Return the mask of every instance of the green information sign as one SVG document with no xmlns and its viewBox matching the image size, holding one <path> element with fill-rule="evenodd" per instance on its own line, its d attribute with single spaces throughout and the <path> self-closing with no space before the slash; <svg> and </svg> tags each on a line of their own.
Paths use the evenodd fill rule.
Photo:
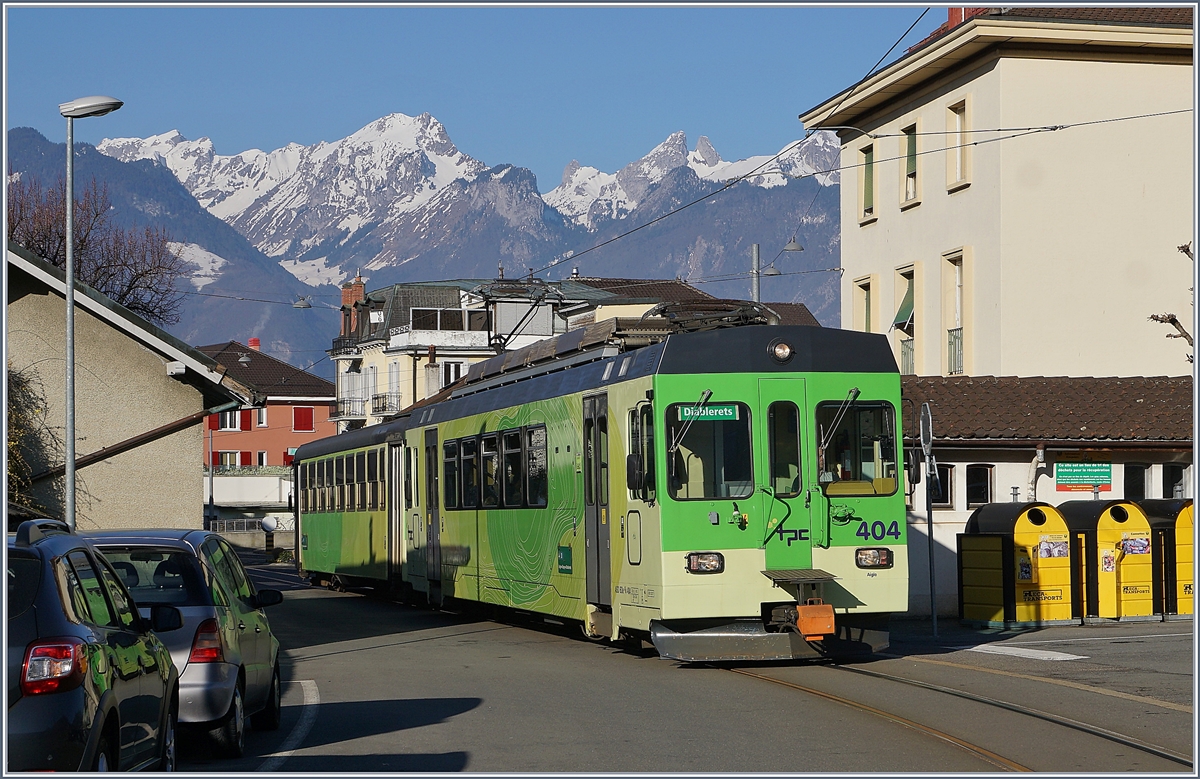
<svg viewBox="0 0 1200 779">
<path fill-rule="evenodd" d="M 739 420 L 739 413 L 737 404 L 726 404 L 724 405 L 709 405 L 698 408 L 694 406 L 679 406 L 679 421 L 686 421 L 691 420 L 696 421 Z"/>
<path fill-rule="evenodd" d="M 1075 486 L 1085 486 L 1090 487 L 1111 485 L 1112 479 L 1112 462 L 1068 462 L 1060 461 L 1055 464 L 1055 481 L 1060 487 Z"/>
</svg>

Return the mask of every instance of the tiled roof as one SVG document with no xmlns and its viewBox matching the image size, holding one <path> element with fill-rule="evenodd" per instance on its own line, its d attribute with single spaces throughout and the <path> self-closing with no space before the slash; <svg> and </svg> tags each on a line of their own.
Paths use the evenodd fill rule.
<svg viewBox="0 0 1200 779">
<path fill-rule="evenodd" d="M 235 341 L 195 348 L 227 369 L 227 375 L 267 396 L 306 397 L 321 398 L 334 397 L 336 393 L 335 385 L 331 382 Z M 243 354 L 250 358 L 249 365 L 244 365 L 238 361 Z"/>
<path fill-rule="evenodd" d="M 905 402 L 903 426 L 907 437 L 913 437 L 917 428 L 914 415 L 922 403 L 929 402 L 933 420 L 935 441 L 1002 440 L 1105 442 L 1110 441 L 1192 442 L 1192 380 L 1191 376 L 1110 378 L 953 376 L 949 377 L 903 376 L 901 389 Z"/>
<path fill-rule="evenodd" d="M 679 302 L 701 300 L 713 300 L 712 296 L 678 279 L 657 280 L 652 279 L 605 278 L 597 277 L 571 277 L 569 281 L 584 285 L 610 293 L 620 299 L 639 300 L 648 300 L 666 302 Z"/>
<path fill-rule="evenodd" d="M 763 304 L 779 315 L 781 325 L 800 325 L 821 327 L 820 323 L 803 303 L 783 303 L 770 302 Z"/>
</svg>

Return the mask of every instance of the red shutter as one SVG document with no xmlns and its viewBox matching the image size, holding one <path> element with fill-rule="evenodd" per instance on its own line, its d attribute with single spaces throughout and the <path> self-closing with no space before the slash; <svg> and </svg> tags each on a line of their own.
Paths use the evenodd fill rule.
<svg viewBox="0 0 1200 779">
<path fill-rule="evenodd" d="M 290 454 L 285 451 L 283 454 L 283 464 L 288 467 L 292 466 L 294 459 L 294 455 Z"/>
<path fill-rule="evenodd" d="M 294 419 L 293 427 L 294 431 L 314 431 L 313 408 L 309 407 L 293 407 Z"/>
<path fill-rule="evenodd" d="M 210 414 L 207 419 L 207 426 L 209 430 L 219 430 L 219 414 Z"/>
<path fill-rule="evenodd" d="M 220 452 L 216 451 L 211 451 L 211 465 L 214 467 L 220 467 Z"/>
<path fill-rule="evenodd" d="M 239 451 L 239 466 L 246 467 L 253 465 L 252 452 L 248 451 Z"/>
<path fill-rule="evenodd" d="M 250 431 L 252 428 L 252 411 L 248 409 L 240 411 L 240 419 L 239 430 L 244 431 Z"/>
</svg>

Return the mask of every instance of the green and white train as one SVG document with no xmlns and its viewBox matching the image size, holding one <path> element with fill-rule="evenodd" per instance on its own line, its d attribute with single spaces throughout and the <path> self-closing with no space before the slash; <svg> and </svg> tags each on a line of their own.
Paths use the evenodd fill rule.
<svg viewBox="0 0 1200 779">
<path fill-rule="evenodd" d="M 641 320 L 609 320 L 476 364 L 463 380 L 392 421 L 310 443 L 296 452 L 296 561 L 302 574 L 330 583 L 371 584 L 441 605 L 448 598 L 485 603 L 579 623 L 592 638 L 648 637 L 662 656 L 688 661 L 800 658 L 877 650 L 887 646 L 887 617 L 908 608 L 908 573 L 899 409 L 900 378 L 886 337 L 819 327 L 755 325 L 683 332 L 654 317 Z"/>
</svg>

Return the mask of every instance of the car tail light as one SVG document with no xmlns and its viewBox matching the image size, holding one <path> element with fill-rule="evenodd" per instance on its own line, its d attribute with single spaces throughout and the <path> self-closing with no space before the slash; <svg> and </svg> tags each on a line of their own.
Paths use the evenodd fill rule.
<svg viewBox="0 0 1200 779">
<path fill-rule="evenodd" d="M 68 637 L 35 641 L 27 648 L 20 681 L 22 695 L 32 695 L 52 693 L 73 689 L 82 683 L 87 667 L 87 657 L 84 642 L 78 638 Z"/>
<path fill-rule="evenodd" d="M 202 622 L 197 628 L 188 662 L 202 663 L 215 662 L 224 662 L 223 647 L 218 620 L 210 618 Z"/>
<path fill-rule="evenodd" d="M 701 574 L 714 573 L 720 573 L 724 571 L 724 559 L 722 554 L 717 552 L 711 552 L 697 553 L 693 552 L 688 554 L 686 560 L 686 570 L 691 573 Z"/>
<path fill-rule="evenodd" d="M 856 550 L 855 557 L 857 567 L 869 569 L 887 568 L 891 568 L 893 564 L 892 550 L 887 548 L 863 548 Z"/>
</svg>

